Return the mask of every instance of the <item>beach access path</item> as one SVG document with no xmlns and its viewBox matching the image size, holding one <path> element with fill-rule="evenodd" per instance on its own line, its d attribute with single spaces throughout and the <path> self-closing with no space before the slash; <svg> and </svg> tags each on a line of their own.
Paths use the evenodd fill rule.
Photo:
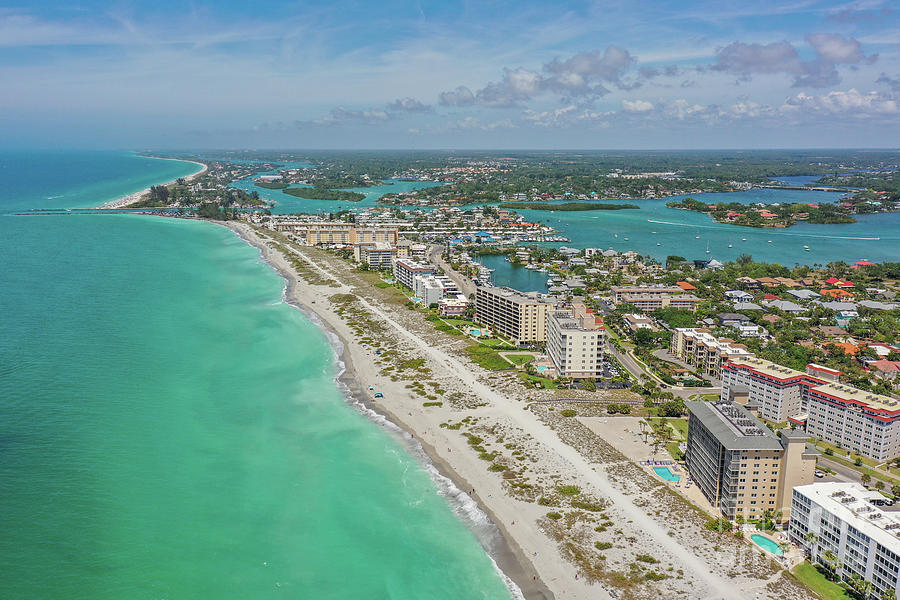
<svg viewBox="0 0 900 600">
<path fill-rule="evenodd" d="M 373 407 L 417 439 L 437 468 L 475 499 L 503 535 L 503 545 L 480 538 L 499 565 L 528 598 L 561 598 L 592 599 L 622 596 L 622 590 L 604 581 L 592 583 L 582 576 L 553 533 L 546 506 L 512 497 L 499 474 L 488 470 L 464 434 L 443 425 L 455 419 L 475 417 L 483 430 L 502 431 L 505 440 L 522 440 L 533 463 L 529 467 L 537 480 L 547 485 L 572 484 L 606 502 L 618 544 L 606 552 L 608 564 L 620 557 L 623 572 L 635 555 L 651 555 L 663 565 L 671 565 L 664 581 L 629 590 L 633 597 L 730 598 L 809 598 L 805 590 L 784 577 L 756 552 L 739 540 L 723 538 L 721 552 L 703 536 L 710 534 L 675 523 L 649 499 L 667 490 L 657 482 L 643 480 L 637 488 L 620 477 L 621 467 L 634 467 L 639 477 L 650 478 L 629 461 L 602 463 L 590 459 L 568 442 L 501 379 L 458 355 L 459 339 L 440 343 L 410 318 L 429 324 L 403 306 L 379 303 L 375 286 L 359 284 L 347 263 L 318 249 L 276 246 L 269 231 L 256 232 L 244 223 L 229 223 L 244 239 L 261 249 L 264 258 L 286 277 L 288 300 L 313 314 L 343 342 L 347 376 L 357 395 L 370 400 L 369 384 L 385 395 Z M 338 295 L 350 295 L 365 312 L 378 320 L 409 355 L 422 357 L 449 397 L 461 393 L 478 401 L 469 408 L 454 406 L 426 407 L 406 382 L 385 375 L 372 348 L 360 344 L 342 314 L 344 307 L 332 301 Z M 315 274 L 317 281 L 307 282 L 278 248 L 285 249 Z M 598 437 L 591 443 L 604 444 Z"/>
</svg>

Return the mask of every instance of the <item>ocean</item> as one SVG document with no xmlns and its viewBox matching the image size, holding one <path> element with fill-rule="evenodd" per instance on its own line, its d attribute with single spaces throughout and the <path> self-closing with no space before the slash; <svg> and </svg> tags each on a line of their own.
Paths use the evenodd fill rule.
<svg viewBox="0 0 900 600">
<path fill-rule="evenodd" d="M 326 336 L 305 316 L 282 301 L 283 281 L 229 230 L 209 223 L 126 215 L 14 216 L 22 208 L 91 206 L 196 171 L 196 165 L 142 158 L 127 153 L 5 153 L 0 159 L 0 393 L 0 598 L 324 598 L 329 599 L 510 598 L 510 592 L 479 540 L 490 540 L 491 527 L 471 504 L 455 501 L 451 484 L 436 474 L 399 431 L 355 405 L 334 381 L 340 367 Z"/>
</svg>

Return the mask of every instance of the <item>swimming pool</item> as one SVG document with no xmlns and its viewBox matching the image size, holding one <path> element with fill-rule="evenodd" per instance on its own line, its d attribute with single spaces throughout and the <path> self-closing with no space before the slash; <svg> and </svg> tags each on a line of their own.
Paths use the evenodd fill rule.
<svg viewBox="0 0 900 600">
<path fill-rule="evenodd" d="M 756 545 L 773 554 L 781 557 L 784 553 L 777 543 L 770 539 L 760 534 L 752 534 L 751 539 Z"/>
<path fill-rule="evenodd" d="M 676 482 L 680 481 L 681 477 L 675 474 L 667 467 L 653 467 L 653 469 L 656 473 L 658 475 L 664 479 L 671 482 Z"/>
<path fill-rule="evenodd" d="M 469 332 L 469 334 L 478 337 L 476 336 L 481 336 L 482 334 L 481 330 L 477 329 L 470 329 Z"/>
<path fill-rule="evenodd" d="M 540 372 L 547 370 L 549 368 L 546 366 L 536 366 L 535 369 Z"/>
</svg>

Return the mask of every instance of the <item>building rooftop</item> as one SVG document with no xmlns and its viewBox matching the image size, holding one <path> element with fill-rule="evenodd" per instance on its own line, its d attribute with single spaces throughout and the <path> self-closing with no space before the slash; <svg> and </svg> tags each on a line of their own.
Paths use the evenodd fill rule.
<svg viewBox="0 0 900 600">
<path fill-rule="evenodd" d="M 779 438 L 757 419 L 744 407 L 736 403 L 692 401 L 685 403 L 688 411 L 699 419 L 704 426 L 717 440 L 724 447 L 728 450 L 781 450 L 783 447 Z"/>
<path fill-rule="evenodd" d="M 846 402 L 851 402 L 864 405 L 876 410 L 880 410 L 897 413 L 900 413 L 900 401 L 896 400 L 892 398 L 856 388 L 851 386 L 838 383 L 829 383 L 816 387 L 813 391 L 833 397 Z"/>
<path fill-rule="evenodd" d="M 537 292 L 530 292 L 526 293 L 515 289 L 503 286 L 495 287 L 489 287 L 483 286 L 478 288 L 478 292 L 483 292 L 502 297 L 516 303 L 535 304 L 551 304 L 556 301 L 541 295 Z"/>
<path fill-rule="evenodd" d="M 748 368 L 761 374 L 780 380 L 790 379 L 796 377 L 809 377 L 807 374 L 757 357 L 748 353 L 747 355 L 743 355 L 732 358 L 728 361 L 737 366 Z"/>
<path fill-rule="evenodd" d="M 834 482 L 823 482 L 794 487 L 795 492 L 807 497 L 841 519 L 847 522 L 864 534 L 895 553 L 900 555 L 900 513 L 887 511 L 871 503 L 871 499 L 884 499 L 882 495 L 875 491 L 868 491 L 857 483 Z"/>
</svg>

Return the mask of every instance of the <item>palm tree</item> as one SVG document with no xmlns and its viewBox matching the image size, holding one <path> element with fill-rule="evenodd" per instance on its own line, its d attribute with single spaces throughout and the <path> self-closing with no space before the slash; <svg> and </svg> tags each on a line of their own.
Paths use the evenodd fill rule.
<svg viewBox="0 0 900 600">
<path fill-rule="evenodd" d="M 860 478 L 861 481 L 864 486 L 868 486 L 871 481 L 872 477 L 869 473 L 863 473 Z"/>
<path fill-rule="evenodd" d="M 854 573 L 847 581 L 849 586 L 861 600 L 866 600 L 871 595 L 873 587 L 872 583 L 864 579 L 858 574 Z"/>
<path fill-rule="evenodd" d="M 897 600 L 896 590 L 892 588 L 888 588 L 881 594 L 881 600 Z"/>
<path fill-rule="evenodd" d="M 831 575 L 831 579 L 833 580 L 837 578 L 837 571 L 843 566 L 833 551 L 829 549 L 822 554 L 822 558 L 826 563 L 826 565 Z"/>
</svg>

